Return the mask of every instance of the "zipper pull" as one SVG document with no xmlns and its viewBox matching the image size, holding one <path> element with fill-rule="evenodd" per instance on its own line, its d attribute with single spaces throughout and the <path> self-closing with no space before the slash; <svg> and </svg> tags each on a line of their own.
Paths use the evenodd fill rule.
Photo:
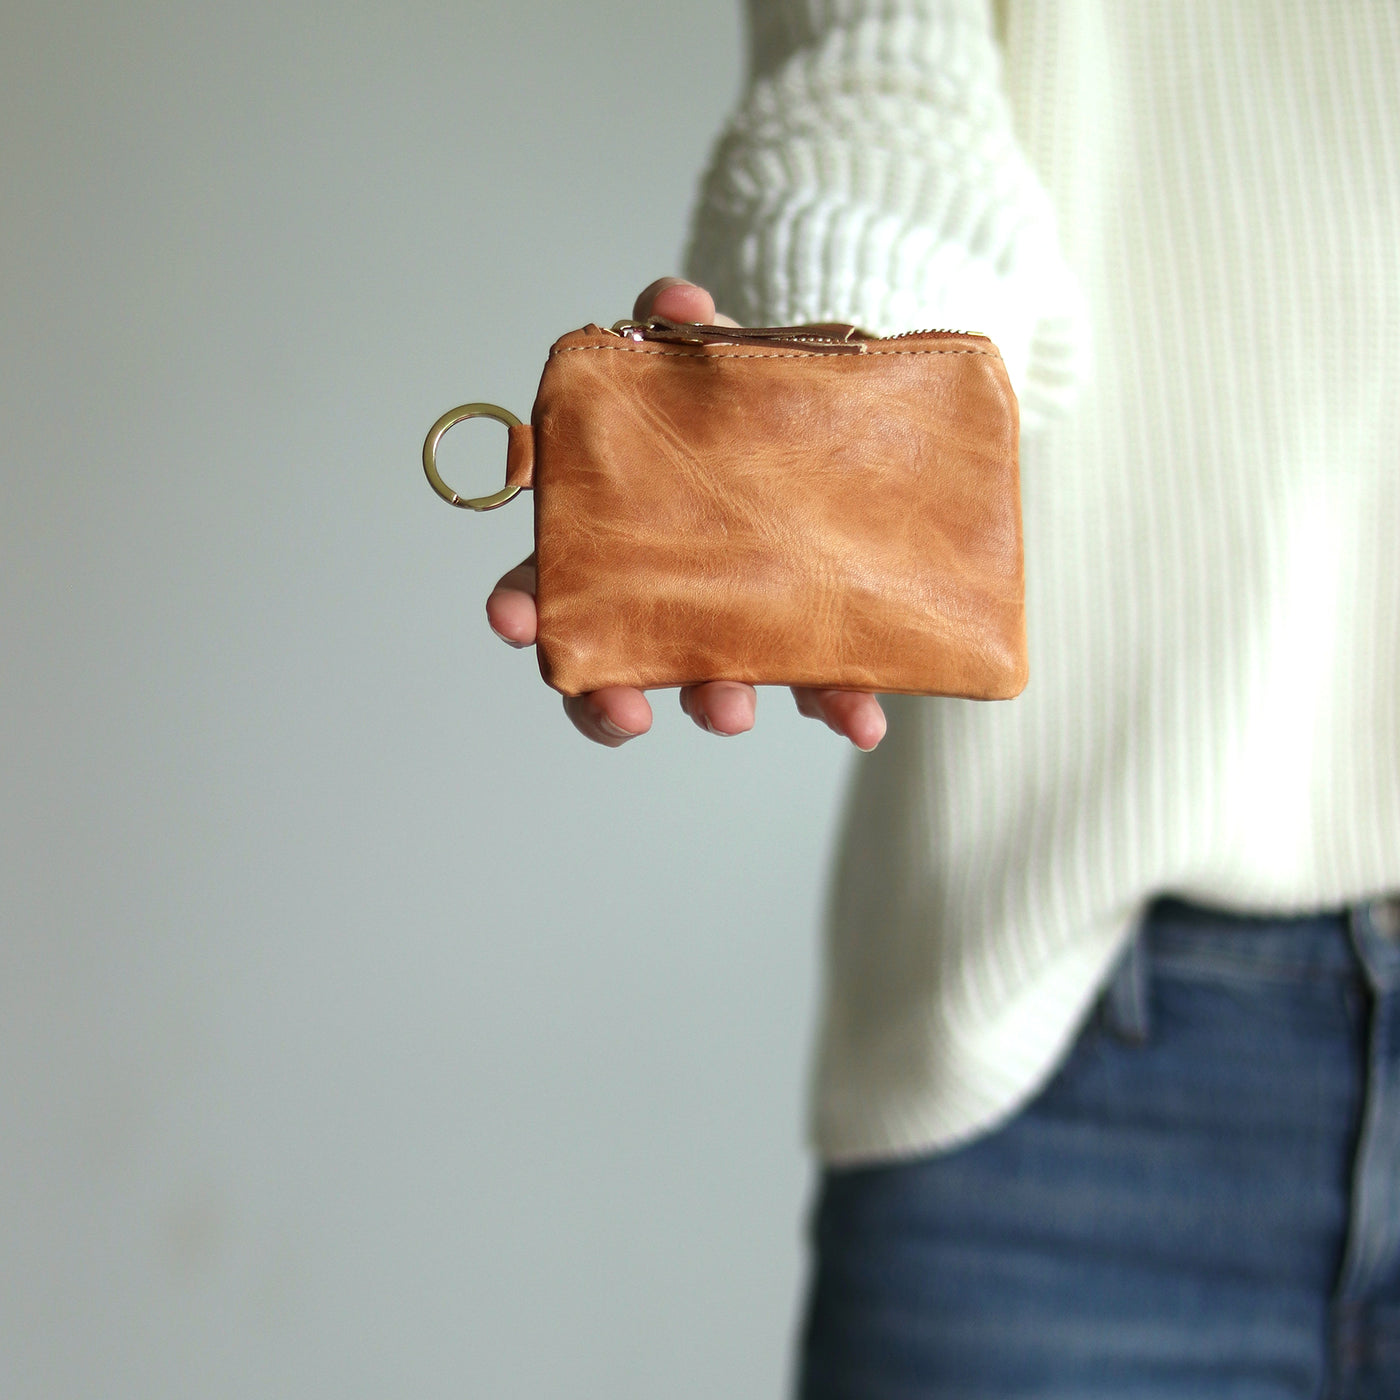
<svg viewBox="0 0 1400 1400">
<path fill-rule="evenodd" d="M 695 323 L 677 322 L 655 315 L 644 321 L 627 319 L 616 322 L 609 333 L 638 342 L 650 341 L 699 346 L 709 344 L 747 344 L 777 346 L 790 345 L 815 353 L 864 353 L 865 341 L 877 338 L 855 326 L 844 323 L 826 323 L 781 327 L 733 327 Z"/>
</svg>

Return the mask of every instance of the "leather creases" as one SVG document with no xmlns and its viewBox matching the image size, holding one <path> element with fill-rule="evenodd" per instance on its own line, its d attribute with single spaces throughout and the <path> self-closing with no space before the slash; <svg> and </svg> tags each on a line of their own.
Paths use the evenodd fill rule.
<svg viewBox="0 0 1400 1400">
<path fill-rule="evenodd" d="M 655 688 L 717 680 L 994 699 L 1019 694 L 1027 678 L 1016 402 L 1001 357 L 986 337 L 940 331 L 861 341 L 858 353 L 828 353 L 798 337 L 690 343 L 588 327 L 559 339 L 544 369 L 530 424 L 533 452 L 512 437 L 511 480 L 534 487 L 539 663 L 546 682 L 569 696 L 613 685 Z"/>
</svg>

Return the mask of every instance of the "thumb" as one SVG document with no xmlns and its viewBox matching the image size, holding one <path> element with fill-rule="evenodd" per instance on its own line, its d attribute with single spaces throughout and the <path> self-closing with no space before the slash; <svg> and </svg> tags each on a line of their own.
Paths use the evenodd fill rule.
<svg viewBox="0 0 1400 1400">
<path fill-rule="evenodd" d="M 634 319 L 643 320 L 652 315 L 662 316 L 672 320 L 713 324 L 716 317 L 715 303 L 709 291 L 678 277 L 663 277 L 650 284 L 637 299 L 633 312 Z"/>
</svg>

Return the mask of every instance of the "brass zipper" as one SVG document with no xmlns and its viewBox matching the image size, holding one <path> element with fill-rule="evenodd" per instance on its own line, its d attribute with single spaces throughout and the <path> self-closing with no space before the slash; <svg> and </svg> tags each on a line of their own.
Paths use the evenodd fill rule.
<svg viewBox="0 0 1400 1400">
<path fill-rule="evenodd" d="M 818 323 L 779 327 L 734 327 L 674 321 L 654 315 L 644 321 L 625 319 L 614 323 L 607 333 L 636 342 L 655 342 L 699 346 L 709 344 L 748 344 L 772 346 L 792 345 L 814 353 L 863 353 L 868 345 L 884 339 L 895 340 L 932 335 L 985 335 L 981 332 L 944 330 L 912 331 L 889 337 L 879 337 L 854 325 L 845 323 Z"/>
<path fill-rule="evenodd" d="M 627 319 L 615 323 L 609 332 L 625 339 L 687 345 L 723 344 L 792 345 L 817 353 L 861 353 L 866 341 L 874 338 L 853 325 L 830 323 L 782 327 L 734 327 L 674 321 L 654 315 L 644 321 Z"/>
<path fill-rule="evenodd" d="M 931 335 L 968 336 L 990 339 L 988 333 L 976 330 L 965 330 L 945 328 L 933 328 L 935 329 L 916 330 L 900 333 L 884 338 L 892 340 Z"/>
</svg>

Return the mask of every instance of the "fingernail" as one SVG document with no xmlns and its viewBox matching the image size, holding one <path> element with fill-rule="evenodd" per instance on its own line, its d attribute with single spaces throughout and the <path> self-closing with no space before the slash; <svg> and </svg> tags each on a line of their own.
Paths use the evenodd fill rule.
<svg viewBox="0 0 1400 1400">
<path fill-rule="evenodd" d="M 721 737 L 736 737 L 733 733 L 717 729 L 708 714 L 703 716 L 703 723 L 706 730 L 712 734 Z"/>
<path fill-rule="evenodd" d="M 636 736 L 634 732 L 627 731 L 619 726 L 608 717 L 604 715 L 599 717 L 599 726 L 602 731 L 612 737 L 623 739 L 629 739 Z"/>
<path fill-rule="evenodd" d="M 528 644 L 511 638 L 500 632 L 492 625 L 488 623 L 494 634 L 501 640 L 516 649 L 524 649 Z"/>
<path fill-rule="evenodd" d="M 867 746 L 860 745 L 855 743 L 854 738 L 852 741 L 860 752 L 865 753 L 872 752 L 879 744 L 885 736 L 886 731 L 882 729 L 879 735 Z"/>
</svg>

